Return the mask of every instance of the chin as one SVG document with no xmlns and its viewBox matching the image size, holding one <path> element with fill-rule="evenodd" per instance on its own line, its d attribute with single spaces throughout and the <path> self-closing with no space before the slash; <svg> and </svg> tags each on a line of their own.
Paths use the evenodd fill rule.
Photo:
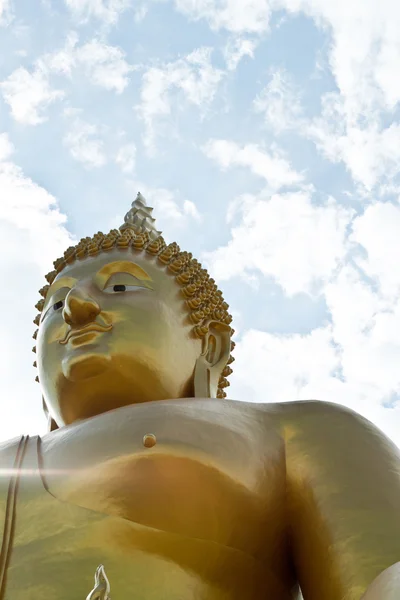
<svg viewBox="0 0 400 600">
<path fill-rule="evenodd" d="M 74 381 L 80 381 L 93 378 L 103 374 L 108 369 L 110 361 L 109 356 L 100 354 L 91 354 L 89 353 L 84 355 L 65 358 L 62 363 L 62 368 L 64 376 L 67 380 Z"/>
</svg>

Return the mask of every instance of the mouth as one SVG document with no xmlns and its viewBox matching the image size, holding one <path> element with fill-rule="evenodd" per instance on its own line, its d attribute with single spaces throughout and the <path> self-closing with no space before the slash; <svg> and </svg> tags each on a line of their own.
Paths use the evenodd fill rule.
<svg viewBox="0 0 400 600">
<path fill-rule="evenodd" d="M 91 332 L 106 332 L 111 330 L 112 326 L 111 324 L 107 326 L 102 326 L 96 323 L 93 323 L 78 329 L 73 329 L 68 332 L 64 339 L 59 341 L 60 345 L 65 345 L 71 338 L 76 337 L 83 334 Z"/>
</svg>

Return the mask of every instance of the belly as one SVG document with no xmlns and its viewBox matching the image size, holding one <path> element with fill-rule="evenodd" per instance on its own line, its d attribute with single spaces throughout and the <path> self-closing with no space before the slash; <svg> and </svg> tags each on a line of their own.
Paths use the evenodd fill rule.
<svg viewBox="0 0 400 600">
<path fill-rule="evenodd" d="M 207 540 L 248 553 L 255 553 L 266 542 L 259 531 L 267 528 L 265 505 L 258 496 L 252 493 L 240 482 L 206 461 L 202 462 L 196 457 L 173 455 L 169 447 L 169 453 L 157 452 L 150 455 L 129 455 L 120 457 L 84 471 L 70 479 L 58 494 L 69 502 L 111 515 L 120 516 L 133 522 L 164 531 L 202 540 Z"/>
<path fill-rule="evenodd" d="M 17 509 L 16 532 L 7 582 L 5 600 L 72 600 L 84 600 L 94 586 L 94 574 L 97 567 L 103 563 L 111 586 L 111 597 L 116 600 L 159 600 L 166 597 L 170 600 L 258 600 L 269 597 L 279 600 L 286 600 L 287 596 L 273 576 L 260 562 L 238 550 L 208 541 L 159 530 L 54 499 L 49 495 L 24 493 Z M 29 482 L 25 488 L 24 492 L 29 491 Z"/>
<path fill-rule="evenodd" d="M 180 564 L 132 547 L 128 544 L 125 552 L 114 546 L 99 548 L 94 551 L 86 544 L 79 547 L 74 545 L 73 554 L 67 554 L 70 539 L 64 537 L 60 546 L 41 539 L 41 548 L 35 544 L 28 549 L 22 546 L 14 549 L 11 566 L 8 572 L 5 600 L 84 600 L 95 585 L 94 577 L 96 568 L 103 563 L 111 588 L 111 598 L 125 600 L 158 600 L 165 598 L 172 600 L 260 600 L 268 589 L 268 580 L 259 565 L 249 564 L 248 558 L 232 555 L 216 548 L 204 548 L 185 542 L 175 551 L 186 557 Z M 287 598 L 275 593 L 270 596 L 276 600 L 283 600 Z M 141 538 L 142 545 L 149 545 L 149 539 L 144 544 Z M 194 563 L 197 571 L 191 570 Z M 37 552 L 31 554 L 33 547 Z"/>
</svg>

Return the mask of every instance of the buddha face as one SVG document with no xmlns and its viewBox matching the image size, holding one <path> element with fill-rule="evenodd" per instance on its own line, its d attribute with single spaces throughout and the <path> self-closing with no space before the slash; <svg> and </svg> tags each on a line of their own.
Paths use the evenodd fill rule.
<svg viewBox="0 0 400 600">
<path fill-rule="evenodd" d="M 196 361 L 202 350 L 201 340 L 195 338 L 179 285 L 153 257 L 115 249 L 69 265 L 59 274 L 50 287 L 42 313 L 37 342 L 37 362 L 42 390 L 47 407 L 59 426 L 129 404 L 163 399 L 193 396 L 193 374 Z"/>
</svg>

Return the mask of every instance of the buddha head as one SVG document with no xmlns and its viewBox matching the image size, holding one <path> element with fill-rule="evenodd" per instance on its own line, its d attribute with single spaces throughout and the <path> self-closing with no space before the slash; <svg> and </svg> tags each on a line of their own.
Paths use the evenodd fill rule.
<svg viewBox="0 0 400 600">
<path fill-rule="evenodd" d="M 130 404 L 161 400 L 198 397 L 224 398 L 233 359 L 230 353 L 233 348 L 231 318 L 221 292 L 206 271 L 190 253 L 181 251 L 176 243 L 166 244 L 160 232 L 156 230 L 152 210 L 139 193 L 121 228 L 82 239 L 76 246 L 68 248 L 63 257 L 54 261 L 54 270 L 46 276 L 48 284 L 40 290 L 41 298 L 35 307 L 40 311 L 34 322 L 38 327 L 33 336 L 37 341 L 34 351 L 37 355 L 38 380 L 42 389 L 43 405 L 51 430 Z"/>
</svg>

